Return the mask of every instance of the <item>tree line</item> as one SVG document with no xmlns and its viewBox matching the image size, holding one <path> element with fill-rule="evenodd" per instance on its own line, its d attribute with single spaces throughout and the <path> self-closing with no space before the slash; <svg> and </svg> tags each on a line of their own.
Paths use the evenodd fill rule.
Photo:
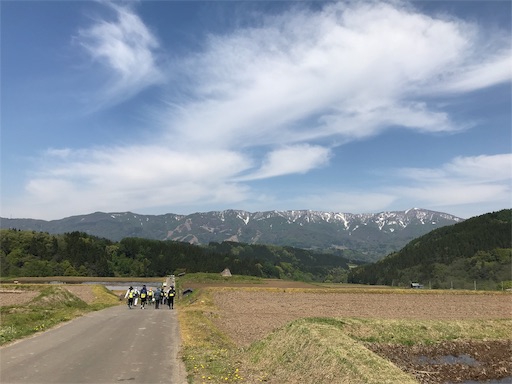
<svg viewBox="0 0 512 384">
<path fill-rule="evenodd" d="M 349 266 L 348 260 L 336 255 L 320 254 L 298 248 L 247 244 L 231 242 L 211 243 L 205 247 L 182 242 L 153 240 L 140 238 L 126 238 L 116 242 L 77 231 L 58 235 L 52 235 L 46 232 L 24 231 L 13 229 L 0 230 L 0 271 L 2 277 L 43 276 L 137 277 L 155 277 L 184 272 L 220 272 L 228 267 L 232 274 L 311 281 L 347 282 Z"/>
<path fill-rule="evenodd" d="M 355 283 L 393 285 L 407 285 L 411 282 L 419 282 L 434 288 L 450 288 L 454 286 L 461 288 L 470 288 L 477 283 L 481 288 L 492 289 L 502 287 L 502 281 L 510 285 L 511 275 L 512 235 L 512 210 L 507 209 L 472 218 L 457 224 L 437 229 L 408 243 L 403 249 L 398 252 L 393 253 L 373 264 L 365 265 L 354 269 L 349 276 L 349 281 Z"/>
</svg>

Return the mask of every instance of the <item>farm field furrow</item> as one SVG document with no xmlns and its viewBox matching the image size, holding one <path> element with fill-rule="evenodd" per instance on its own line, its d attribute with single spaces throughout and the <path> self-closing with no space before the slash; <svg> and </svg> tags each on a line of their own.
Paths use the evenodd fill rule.
<svg viewBox="0 0 512 384">
<path fill-rule="evenodd" d="M 446 294 L 432 293 L 412 294 L 388 293 L 384 294 L 374 293 L 317 293 L 304 290 L 295 292 L 291 290 L 283 292 L 256 289 L 248 290 L 239 289 L 235 290 L 215 290 L 213 295 L 215 304 L 219 309 L 218 317 L 214 321 L 240 346 L 247 345 L 263 337 L 273 330 L 295 319 L 306 317 L 362 318 L 385 319 L 450 320 L 485 319 L 505 319 L 512 318 L 512 295 L 500 294 Z"/>
<path fill-rule="evenodd" d="M 482 383 L 488 380 L 498 383 L 508 383 L 512 378 L 512 338 L 503 333 L 495 339 L 473 339 L 472 327 L 494 327 L 491 323 L 499 321 L 503 330 L 503 322 L 512 320 L 512 295 L 499 293 L 449 292 L 419 292 L 383 293 L 337 292 L 314 289 L 216 288 L 211 290 L 216 312 L 210 314 L 212 320 L 238 347 L 245 348 L 291 322 L 301 318 L 310 317 L 339 319 L 348 329 L 355 323 L 358 327 L 354 338 L 382 339 L 378 332 L 390 330 L 390 324 L 395 324 L 397 328 L 396 335 L 392 325 L 388 342 L 361 342 L 365 347 L 393 363 L 405 372 L 411 374 L 420 384 L 463 383 Z M 443 340 L 425 344 L 408 345 L 399 342 L 401 327 L 408 332 L 418 331 L 425 334 L 425 341 L 429 338 L 428 332 L 435 334 L 441 330 L 454 333 L 456 340 L 450 341 L 449 337 Z"/>
</svg>

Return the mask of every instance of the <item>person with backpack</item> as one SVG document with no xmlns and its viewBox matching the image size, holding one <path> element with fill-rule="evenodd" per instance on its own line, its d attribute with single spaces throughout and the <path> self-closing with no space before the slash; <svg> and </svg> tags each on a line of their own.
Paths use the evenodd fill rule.
<svg viewBox="0 0 512 384">
<path fill-rule="evenodd" d="M 173 287 L 172 285 L 167 294 L 167 299 L 168 307 L 171 309 L 173 309 L 174 304 L 174 300 L 176 293 L 174 286 Z"/>
<path fill-rule="evenodd" d="M 141 305 L 141 309 L 145 309 L 145 306 L 147 302 L 147 292 L 146 285 L 143 285 L 143 286 L 140 292 Z"/>
<path fill-rule="evenodd" d="M 137 306 L 139 298 L 139 292 L 137 288 L 134 288 L 133 290 L 134 302 L 134 306 Z"/>
<path fill-rule="evenodd" d="M 165 304 L 166 293 L 165 292 L 163 287 L 161 287 L 160 290 L 160 304 Z"/>
<path fill-rule="evenodd" d="M 133 305 L 134 301 L 134 297 L 135 293 L 132 286 L 130 286 L 127 291 L 124 297 L 128 299 L 128 305 L 129 309 L 131 309 Z"/>
<path fill-rule="evenodd" d="M 154 293 L 151 287 L 148 292 L 148 302 L 150 306 L 153 305 L 154 297 Z"/>
<path fill-rule="evenodd" d="M 156 289 L 154 293 L 155 307 L 155 309 L 159 309 L 160 304 L 161 300 L 161 290 L 157 289 Z"/>
</svg>

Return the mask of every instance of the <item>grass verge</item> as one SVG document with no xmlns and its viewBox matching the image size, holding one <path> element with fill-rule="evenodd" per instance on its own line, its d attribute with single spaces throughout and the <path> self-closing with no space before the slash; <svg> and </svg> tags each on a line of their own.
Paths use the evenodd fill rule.
<svg viewBox="0 0 512 384">
<path fill-rule="evenodd" d="M 12 305 L 0 307 L 0 346 L 28 336 L 38 332 L 46 330 L 62 322 L 68 321 L 89 312 L 99 310 L 111 306 L 119 304 L 119 298 L 102 286 L 91 286 L 95 297 L 94 302 L 88 304 L 64 288 L 58 285 L 15 285 L 8 287 L 16 290 L 35 291 L 39 294 L 29 302 L 22 305 Z"/>
<path fill-rule="evenodd" d="M 240 363 L 236 357 L 236 348 L 229 338 L 217 329 L 211 320 L 215 313 L 211 311 L 214 307 L 208 290 L 197 290 L 193 293 L 180 301 L 178 314 L 182 343 L 182 356 L 188 375 L 187 379 L 189 383 L 206 383 L 235 382 L 244 380 L 239 373 Z"/>
<path fill-rule="evenodd" d="M 183 287 L 187 284 L 194 283 L 206 284 L 210 283 L 214 284 L 218 283 L 227 284 L 232 284 L 236 286 L 236 284 L 246 283 L 257 284 L 263 284 L 263 279 L 258 277 L 251 276 L 237 275 L 233 275 L 228 277 L 213 273 L 193 273 L 191 274 L 187 274 L 178 278 L 177 279 L 177 283 L 182 285 Z"/>
<path fill-rule="evenodd" d="M 477 319 L 463 320 L 424 320 L 378 319 L 340 319 L 339 321 L 343 326 L 344 331 L 352 338 L 357 341 L 377 343 L 389 343 L 400 344 L 409 346 L 419 344 L 431 345 L 445 341 L 466 340 L 504 340 L 510 338 L 510 329 L 512 329 L 512 319 L 489 319 L 481 320 Z"/>
</svg>

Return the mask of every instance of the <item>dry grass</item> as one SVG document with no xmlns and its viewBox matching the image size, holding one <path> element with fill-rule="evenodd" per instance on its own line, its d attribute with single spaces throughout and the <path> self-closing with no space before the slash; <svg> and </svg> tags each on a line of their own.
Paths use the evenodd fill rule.
<svg viewBox="0 0 512 384">
<path fill-rule="evenodd" d="M 490 319 L 482 320 L 476 319 L 443 321 L 439 320 L 375 319 L 359 319 L 346 318 L 338 320 L 343 324 L 344 332 L 353 339 L 366 342 L 393 343 L 408 345 L 420 344 L 432 344 L 440 342 L 465 339 L 480 340 L 502 340 L 510 338 L 510 331 L 512 327 L 512 319 Z"/>
<path fill-rule="evenodd" d="M 339 324 L 325 319 L 301 319 L 291 323 L 252 345 L 246 354 L 247 364 L 251 378 L 245 382 L 252 383 L 263 381 L 267 383 L 303 383 L 308 384 L 327 383 L 354 384 L 365 383 L 372 384 L 417 383 L 412 377 L 406 374 L 390 362 L 376 355 L 345 334 Z"/>
</svg>

